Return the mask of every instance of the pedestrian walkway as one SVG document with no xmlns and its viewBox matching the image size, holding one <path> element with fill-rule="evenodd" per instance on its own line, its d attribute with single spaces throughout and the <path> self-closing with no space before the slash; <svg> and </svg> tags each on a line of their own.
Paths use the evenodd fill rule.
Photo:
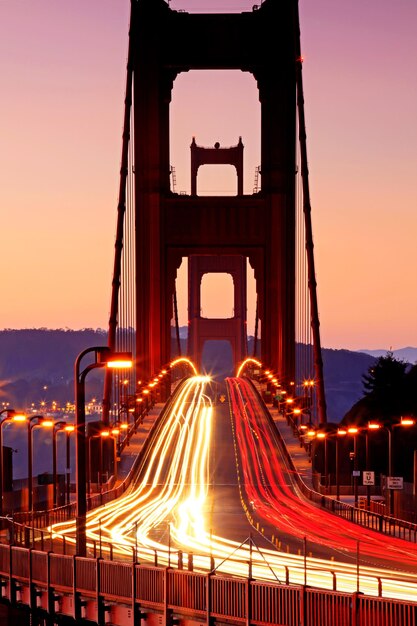
<svg viewBox="0 0 417 626">
<path fill-rule="evenodd" d="M 292 427 L 287 422 L 286 418 L 279 412 L 278 408 L 268 406 L 268 409 L 275 424 L 284 442 L 295 468 L 305 484 L 311 489 L 313 489 L 313 480 L 311 460 L 306 450 L 299 439 L 294 434 Z"/>
<path fill-rule="evenodd" d="M 123 450 L 118 467 L 118 479 L 116 484 L 118 484 L 126 478 L 130 471 L 147 438 L 150 431 L 165 405 L 162 403 L 157 403 L 145 417 L 143 421 L 130 438 L 129 442 Z"/>
</svg>

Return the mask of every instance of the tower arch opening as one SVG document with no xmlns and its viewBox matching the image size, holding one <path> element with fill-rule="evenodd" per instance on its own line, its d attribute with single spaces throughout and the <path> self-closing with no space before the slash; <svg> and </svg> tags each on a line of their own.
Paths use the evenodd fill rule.
<svg viewBox="0 0 417 626">
<path fill-rule="evenodd" d="M 234 294 L 234 282 L 231 274 L 227 273 L 205 273 L 202 278 L 201 285 L 201 317 L 208 319 L 228 319 L 234 316 L 235 301 Z"/>
<path fill-rule="evenodd" d="M 218 143 L 221 147 L 237 145 L 240 136 L 245 147 L 243 158 L 243 194 L 253 194 L 254 186 L 255 172 L 261 161 L 261 109 L 257 84 L 252 74 L 238 70 L 193 70 L 178 74 L 174 82 L 170 107 L 170 163 L 175 169 L 176 193 L 191 194 L 190 165 L 190 145 L 194 137 L 197 145 L 214 147 Z M 203 166 L 198 176 L 199 195 L 236 195 L 236 170 L 225 165 L 220 168 Z M 260 187 L 258 176 L 258 192 Z M 226 193 L 218 192 L 226 189 Z"/>
</svg>

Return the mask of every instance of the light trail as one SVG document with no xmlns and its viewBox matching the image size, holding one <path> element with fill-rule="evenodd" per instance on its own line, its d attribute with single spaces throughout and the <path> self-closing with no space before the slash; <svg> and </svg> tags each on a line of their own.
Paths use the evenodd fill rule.
<svg viewBox="0 0 417 626">
<path fill-rule="evenodd" d="M 211 570 L 211 557 L 215 559 L 218 571 L 247 577 L 250 561 L 253 578 L 286 581 L 295 584 L 303 584 L 306 575 L 308 585 L 328 589 L 333 589 L 333 571 L 337 577 L 337 590 L 351 592 L 356 590 L 357 578 L 355 565 L 334 562 L 330 560 L 307 558 L 307 574 L 304 570 L 304 557 L 285 553 L 274 549 L 258 549 L 246 543 L 241 545 L 224 537 L 209 533 L 206 527 L 208 492 L 210 476 L 209 457 L 212 426 L 213 408 L 206 391 L 209 377 L 194 376 L 180 386 L 165 415 L 158 425 L 143 463 L 138 479 L 122 497 L 88 513 L 87 526 L 88 547 L 92 550 L 94 542 L 111 543 L 113 547 L 113 554 L 131 558 L 133 550 L 137 549 L 136 558 L 141 561 L 152 560 L 156 550 L 159 564 L 178 565 L 178 550 L 184 551 L 184 557 L 193 552 L 194 569 Z M 267 434 L 260 425 L 245 418 L 243 396 L 235 393 L 231 397 L 236 433 L 242 441 L 243 458 L 247 450 L 256 458 L 269 482 L 273 478 L 269 476 L 270 454 L 266 446 Z M 360 567 L 360 591 L 370 595 L 378 595 L 378 578 L 383 579 L 384 596 L 417 601 L 417 576 L 399 576 L 400 580 L 389 580 L 395 577 L 389 570 Z M 65 535 L 66 541 L 75 543 L 75 520 L 53 525 L 52 533 L 55 538 Z M 169 526 L 170 532 L 168 542 L 157 538 L 158 531 Z M 242 436 L 247 425 L 251 434 L 245 443 Z"/>
</svg>

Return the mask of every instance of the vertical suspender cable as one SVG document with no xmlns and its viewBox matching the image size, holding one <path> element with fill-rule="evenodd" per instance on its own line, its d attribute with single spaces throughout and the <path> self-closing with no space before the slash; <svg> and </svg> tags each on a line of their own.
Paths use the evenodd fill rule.
<svg viewBox="0 0 417 626">
<path fill-rule="evenodd" d="M 174 308 L 175 328 L 176 334 L 178 357 L 182 356 L 179 326 L 178 310 L 176 285 L 175 283 L 174 290 L 173 300 Z"/>
<path fill-rule="evenodd" d="M 297 102 L 298 111 L 301 171 L 303 190 L 303 203 L 306 237 L 306 247 L 308 271 L 308 279 L 311 307 L 311 325 L 313 340 L 315 374 L 317 389 L 319 422 L 327 423 L 325 393 L 323 373 L 323 364 L 321 351 L 320 326 L 318 313 L 317 286 L 315 275 L 314 248 L 312 230 L 310 197 L 308 171 L 304 102 L 303 89 L 299 15 L 298 0 L 294 2 L 295 18 L 294 28 L 295 38 L 296 72 Z"/>
<path fill-rule="evenodd" d="M 256 300 L 256 304 L 255 323 L 254 339 L 253 350 L 253 358 L 256 358 L 257 354 L 258 334 L 258 325 L 259 321 L 258 304 L 258 296 L 257 294 Z"/>
<path fill-rule="evenodd" d="M 134 4 L 131 2 L 131 12 L 129 34 L 129 42 L 126 79 L 123 135 L 118 202 L 117 226 L 116 231 L 115 250 L 109 323 L 108 336 L 108 345 L 111 350 L 115 350 L 116 340 L 116 334 L 118 319 L 118 305 L 120 285 L 121 269 L 121 261 L 123 246 L 124 224 L 124 220 L 126 208 L 126 186 L 128 171 L 128 152 L 130 137 L 130 114 L 132 102 L 133 57 L 134 41 Z M 105 378 L 103 404 L 103 423 L 109 423 L 110 401 L 112 382 L 111 370 L 107 368 Z"/>
</svg>

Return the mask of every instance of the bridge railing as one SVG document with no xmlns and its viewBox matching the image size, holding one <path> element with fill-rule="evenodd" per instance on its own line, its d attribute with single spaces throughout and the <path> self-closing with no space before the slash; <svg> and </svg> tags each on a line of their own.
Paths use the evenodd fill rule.
<svg viewBox="0 0 417 626">
<path fill-rule="evenodd" d="M 0 545 L 0 575 L 3 597 L 14 602 L 32 602 L 33 593 L 23 594 L 24 587 L 35 590 L 38 597 L 43 594 L 56 600 L 49 608 L 49 612 L 57 610 L 64 617 L 71 604 L 61 602 L 63 596 L 73 597 L 71 617 L 80 614 L 81 603 L 99 603 L 101 610 L 110 605 L 120 603 L 149 612 L 170 612 L 185 617 L 192 615 L 194 619 L 210 622 L 223 620 L 230 624 L 264 624 L 286 626 L 347 626 L 364 626 L 370 624 L 381 626 L 415 626 L 417 622 L 417 603 L 386 598 L 312 588 L 304 585 L 282 584 L 209 573 L 179 570 L 136 563 L 127 563 L 69 556 L 4 545 Z M 108 621 L 122 626 L 115 615 L 109 614 Z"/>
<path fill-rule="evenodd" d="M 319 504 L 324 508 L 341 517 L 364 527 L 375 530 L 387 535 L 404 539 L 412 542 L 417 543 L 417 524 L 385 515 L 383 514 L 356 507 L 320 493 L 312 489 L 306 485 L 294 464 L 291 456 L 280 433 L 278 428 L 275 429 L 280 444 L 281 450 L 301 492 L 311 501 Z M 267 418 L 273 422 L 271 415 L 256 386 L 252 383 L 253 387 L 258 396 Z"/>
</svg>

